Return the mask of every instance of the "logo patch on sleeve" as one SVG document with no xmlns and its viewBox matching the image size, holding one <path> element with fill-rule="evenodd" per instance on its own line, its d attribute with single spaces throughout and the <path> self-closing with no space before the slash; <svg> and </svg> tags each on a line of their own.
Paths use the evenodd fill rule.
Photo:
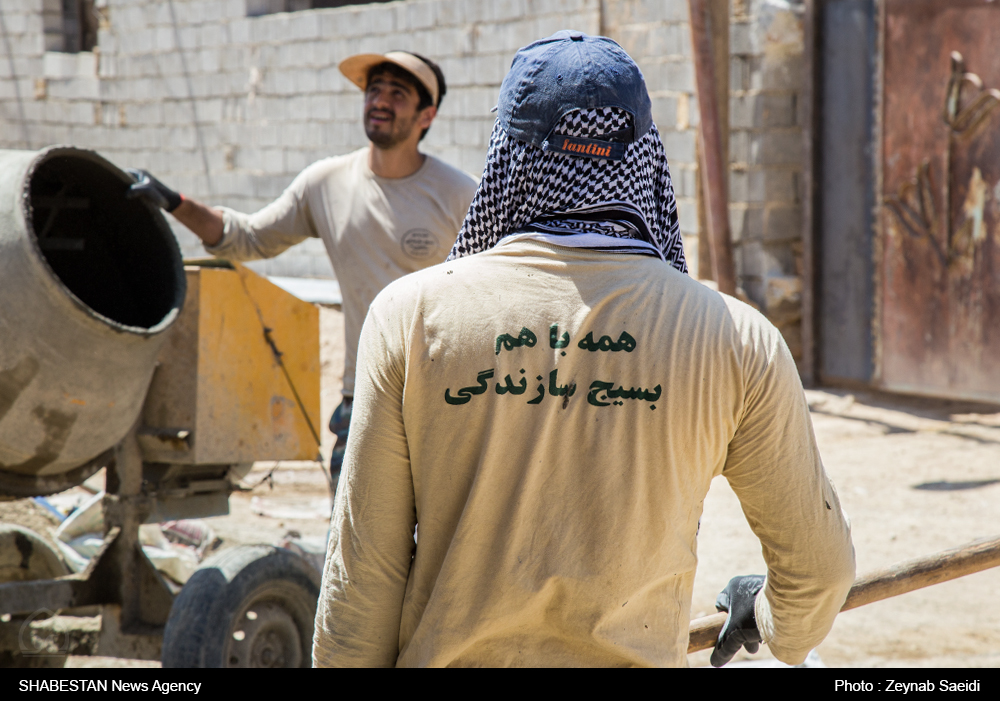
<svg viewBox="0 0 1000 701">
<path fill-rule="evenodd" d="M 570 155 L 611 160 L 623 160 L 626 145 L 623 143 L 557 135 L 553 135 L 541 145 L 544 151 L 563 153 Z"/>
</svg>

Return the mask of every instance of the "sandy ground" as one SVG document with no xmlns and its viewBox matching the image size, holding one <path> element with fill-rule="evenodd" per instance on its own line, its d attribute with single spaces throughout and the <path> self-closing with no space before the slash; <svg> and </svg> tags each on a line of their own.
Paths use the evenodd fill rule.
<svg viewBox="0 0 1000 701">
<path fill-rule="evenodd" d="M 843 507 L 851 518 L 859 575 L 914 557 L 927 555 L 1000 532 L 1000 407 L 834 390 L 806 390 L 825 467 L 837 487 Z M 1000 567 L 841 614 L 827 640 L 815 651 L 824 665 L 850 667 L 1000 667 L 1000 613 L 993 603 L 1000 584 Z M 329 498 L 326 480 L 317 463 L 258 463 L 244 482 L 252 485 L 271 475 L 251 492 L 232 495 L 230 515 L 209 520 L 228 548 L 241 543 L 273 542 L 293 530 L 307 537 L 324 537 L 328 528 L 324 500 Z M 699 564 L 691 614 L 695 617 L 714 612 L 715 595 L 733 575 L 766 571 L 758 543 L 747 525 L 735 496 L 721 477 L 714 482 L 706 500 L 699 541 Z M 334 309 L 321 310 L 323 367 L 322 414 L 327 420 L 340 399 L 342 363 L 342 315 Z M 68 666 L 139 664 L 102 658 L 70 658 Z M 735 662 L 765 664 L 770 657 L 765 646 L 756 656 L 738 655 Z M 692 666 L 707 665 L 708 651 L 689 656 Z M 324 426 L 323 455 L 328 456 L 333 439 Z M 270 511 L 275 517 L 260 516 L 250 508 L 254 506 Z"/>
<path fill-rule="evenodd" d="M 851 520 L 859 576 L 914 557 L 928 555 L 1000 532 L 1000 408 L 863 393 L 809 390 L 807 395 L 824 464 L 839 493 L 842 505 Z M 862 667 L 1000 667 L 1000 613 L 990 604 L 1000 587 L 1000 567 L 840 614 L 830 635 L 816 651 L 827 666 Z M 699 567 L 696 579 L 692 615 L 712 613 L 715 594 L 733 574 L 765 571 L 759 547 L 739 509 L 738 501 L 723 479 L 716 479 L 706 501 L 699 542 Z M 707 663 L 708 652 L 689 656 L 692 665 Z M 765 647 L 755 658 L 768 658 Z"/>
</svg>

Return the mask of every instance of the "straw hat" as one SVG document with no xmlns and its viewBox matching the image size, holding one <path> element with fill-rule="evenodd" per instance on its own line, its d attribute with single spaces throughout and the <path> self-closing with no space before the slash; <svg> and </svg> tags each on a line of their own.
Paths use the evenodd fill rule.
<svg viewBox="0 0 1000 701">
<path fill-rule="evenodd" d="M 370 69 L 379 64 L 388 62 L 399 66 L 415 77 L 427 90 L 431 97 L 432 105 L 438 105 L 439 88 L 437 79 L 432 69 L 422 60 L 411 53 L 400 51 L 394 51 L 384 54 L 360 54 L 352 56 L 344 60 L 339 64 L 339 68 L 343 75 L 364 91 L 367 86 L 367 80 Z"/>
</svg>

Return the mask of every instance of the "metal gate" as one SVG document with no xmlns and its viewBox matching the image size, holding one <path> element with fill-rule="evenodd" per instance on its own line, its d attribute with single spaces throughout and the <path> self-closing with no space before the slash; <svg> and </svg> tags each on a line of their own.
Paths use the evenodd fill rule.
<svg viewBox="0 0 1000 701">
<path fill-rule="evenodd" d="M 1000 401 L 1000 174 L 1000 54 L 1000 7 L 987 0 L 886 0 L 884 17 L 880 235 L 882 260 L 878 267 L 880 379 L 885 388 L 917 393 Z"/>
<path fill-rule="evenodd" d="M 820 5 L 820 108 L 817 222 L 821 231 L 817 259 L 818 288 L 819 372 L 820 379 L 865 381 L 891 391 L 1000 402 L 1000 50 L 1000 3 L 985 0 L 831 0 Z"/>
</svg>

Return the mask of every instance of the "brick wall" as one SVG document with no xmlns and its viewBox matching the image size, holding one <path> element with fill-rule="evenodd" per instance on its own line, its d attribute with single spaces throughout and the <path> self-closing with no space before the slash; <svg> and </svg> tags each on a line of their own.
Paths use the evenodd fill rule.
<svg viewBox="0 0 1000 701">
<path fill-rule="evenodd" d="M 349 152 L 367 144 L 360 121 L 361 93 L 337 71 L 337 62 L 352 53 L 407 49 L 425 54 L 441 64 L 450 88 L 440 114 L 424 142 L 424 149 L 476 175 L 481 173 L 499 85 L 518 47 L 565 27 L 609 35 L 621 43 L 643 70 L 671 165 L 690 262 L 697 261 L 695 131 L 698 125 L 686 0 L 416 0 L 256 16 L 260 3 L 253 0 L 95 0 L 100 23 L 97 51 L 70 55 L 46 50 L 58 45 L 58 0 L 0 0 L 0 148 L 37 148 L 57 142 L 93 148 L 121 166 L 148 168 L 165 182 L 198 199 L 251 212 L 275 198 L 302 168 L 321 157 Z M 766 309 L 773 280 L 795 274 L 793 244 L 800 233 L 800 127 L 796 100 L 802 47 L 800 13 L 782 0 L 733 0 L 731 101 L 732 143 L 731 210 L 741 284 Z M 255 267 L 271 274 L 329 276 L 333 273 L 319 240 L 307 242 Z M 186 255 L 200 255 L 197 239 L 178 224 L 174 226 Z"/>
</svg>

